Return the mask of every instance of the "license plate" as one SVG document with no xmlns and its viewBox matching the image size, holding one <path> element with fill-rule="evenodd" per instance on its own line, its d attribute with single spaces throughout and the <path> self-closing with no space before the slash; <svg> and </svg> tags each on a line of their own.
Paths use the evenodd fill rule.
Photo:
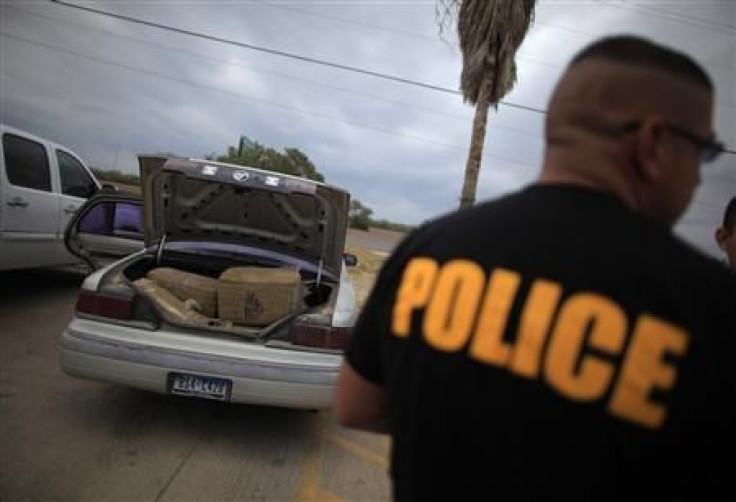
<svg viewBox="0 0 736 502">
<path fill-rule="evenodd" d="M 231 380 L 183 373 L 169 373 L 169 390 L 171 394 L 197 397 L 207 399 L 222 401 L 229 401 L 232 384 Z"/>
</svg>

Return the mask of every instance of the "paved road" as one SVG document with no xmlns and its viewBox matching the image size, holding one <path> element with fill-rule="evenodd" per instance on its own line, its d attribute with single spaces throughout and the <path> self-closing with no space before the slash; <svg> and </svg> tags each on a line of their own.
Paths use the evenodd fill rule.
<svg viewBox="0 0 736 502">
<path fill-rule="evenodd" d="M 337 427 L 328 412 L 315 413 L 250 406 L 238 406 L 150 394 L 111 385 L 75 379 L 62 374 L 58 364 L 57 337 L 71 315 L 82 276 L 74 272 L 51 271 L 0 273 L 0 476 L 0 500 L 159 501 L 201 500 L 292 501 L 387 500 L 390 490 L 386 473 L 389 444 L 385 437 L 353 432 Z"/>
<path fill-rule="evenodd" d="M 369 250 L 376 251 L 383 253 L 390 253 L 407 234 L 387 230 L 375 229 L 368 231 L 363 231 L 355 229 L 349 229 L 347 237 L 347 245 L 359 247 Z"/>
</svg>

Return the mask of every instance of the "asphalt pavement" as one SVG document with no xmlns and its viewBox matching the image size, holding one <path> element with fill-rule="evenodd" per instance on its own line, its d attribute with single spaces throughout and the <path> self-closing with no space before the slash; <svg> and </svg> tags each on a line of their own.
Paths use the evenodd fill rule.
<svg viewBox="0 0 736 502">
<path fill-rule="evenodd" d="M 0 501 L 210 501 L 229 500 L 252 501 L 373 501 L 389 499 L 390 485 L 387 473 L 389 441 L 386 437 L 346 430 L 337 425 L 329 411 L 314 412 L 221 403 L 153 394 L 104 383 L 76 379 L 63 374 L 58 363 L 57 338 L 72 315 L 83 274 L 72 270 L 36 270 L 32 271 L 0 272 L 0 476 Z"/>
</svg>

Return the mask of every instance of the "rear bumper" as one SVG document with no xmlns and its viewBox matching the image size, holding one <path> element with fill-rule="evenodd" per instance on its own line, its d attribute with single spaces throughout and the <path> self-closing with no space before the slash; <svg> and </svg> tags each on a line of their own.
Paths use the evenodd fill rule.
<svg viewBox="0 0 736 502">
<path fill-rule="evenodd" d="M 105 381 L 159 393 L 168 393 L 168 377 L 171 372 L 186 373 L 232 380 L 231 402 L 259 404 L 295 408 L 317 409 L 330 407 L 342 357 L 335 354 L 317 354 L 273 348 L 236 340 L 211 340 L 204 337 L 174 332 L 152 331 L 75 318 L 63 332 L 59 344 L 61 365 L 66 374 L 77 377 Z"/>
</svg>

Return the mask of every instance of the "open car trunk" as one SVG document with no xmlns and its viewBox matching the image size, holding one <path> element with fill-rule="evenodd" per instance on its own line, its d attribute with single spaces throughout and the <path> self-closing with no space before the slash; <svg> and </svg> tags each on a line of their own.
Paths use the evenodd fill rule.
<svg viewBox="0 0 736 502">
<path fill-rule="evenodd" d="M 267 338 L 281 326 L 300 314 L 312 314 L 324 324 L 332 319 L 343 263 L 343 253 L 350 194 L 336 187 L 293 176 L 207 160 L 151 156 L 139 156 L 142 199 L 130 194 L 105 192 L 89 200 L 77 213 L 66 229 L 65 240 L 68 250 L 83 259 L 94 269 L 138 250 L 145 250 L 136 260 L 110 275 L 104 289 L 124 297 L 130 295 L 130 287 L 158 311 L 156 317 L 174 325 L 229 332 L 257 338 Z"/>
<path fill-rule="evenodd" d="M 288 265 L 276 266 L 257 260 L 223 258 L 211 256 L 204 260 L 201 255 L 170 251 L 161 256 L 146 254 L 124 268 L 118 277 L 124 287 L 131 287 L 153 307 L 161 319 L 171 325 L 238 335 L 253 339 L 266 340 L 276 331 L 297 316 L 310 313 L 330 313 L 334 305 L 337 288 L 334 278 Z M 247 272 L 245 280 L 239 280 L 237 272 Z M 261 277 L 265 280 L 251 280 Z M 287 302 L 284 298 L 294 299 Z"/>
</svg>

